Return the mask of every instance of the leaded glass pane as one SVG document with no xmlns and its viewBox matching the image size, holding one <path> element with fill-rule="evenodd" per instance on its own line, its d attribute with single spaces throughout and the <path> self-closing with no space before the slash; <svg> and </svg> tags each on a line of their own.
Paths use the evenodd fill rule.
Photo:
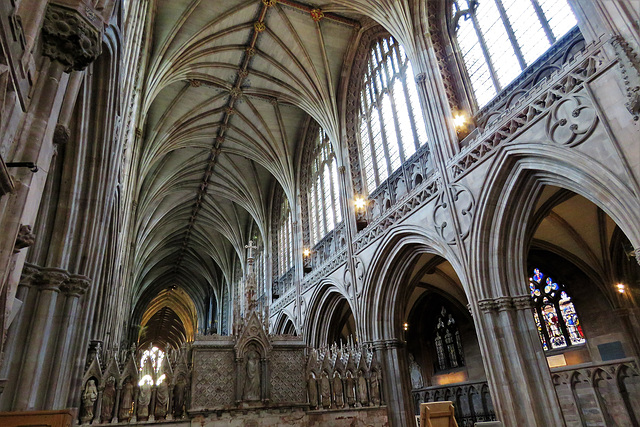
<svg viewBox="0 0 640 427">
<path fill-rule="evenodd" d="M 577 25 L 577 21 L 573 12 L 570 6 L 566 0 L 562 1 L 556 0 L 538 0 L 538 2 L 543 11 L 546 18 L 556 39 L 559 39 Z"/>
<path fill-rule="evenodd" d="M 513 31 L 527 65 L 529 65 L 545 52 L 550 46 L 544 31 L 542 25 L 538 19 L 530 19 L 537 16 L 530 0 L 502 0 L 507 15 L 509 20 L 512 25 Z"/>
</svg>

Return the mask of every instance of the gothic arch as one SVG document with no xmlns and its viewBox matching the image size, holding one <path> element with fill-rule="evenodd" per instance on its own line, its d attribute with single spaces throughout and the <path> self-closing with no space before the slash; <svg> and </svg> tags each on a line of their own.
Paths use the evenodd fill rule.
<svg viewBox="0 0 640 427">
<path fill-rule="evenodd" d="M 364 313 L 361 325 L 364 329 L 361 333 L 363 338 L 367 341 L 385 339 L 393 339 L 401 336 L 402 314 L 398 308 L 398 304 L 389 304 L 389 301 L 406 301 L 403 294 L 406 290 L 403 284 L 407 283 L 415 260 L 425 253 L 439 256 L 450 262 L 467 293 L 467 282 L 465 270 L 457 255 L 451 247 L 421 227 L 406 225 L 392 229 L 382 241 L 372 260 L 365 276 L 363 297 L 359 309 Z"/>
<path fill-rule="evenodd" d="M 280 313 L 276 319 L 273 333 L 280 335 L 286 334 L 289 326 L 293 325 L 294 330 L 297 334 L 298 330 L 295 325 L 294 317 L 289 310 L 284 309 Z"/>
<path fill-rule="evenodd" d="M 306 340 L 310 345 L 318 347 L 329 343 L 327 341 L 331 325 L 329 324 L 338 306 L 342 301 L 346 301 L 355 318 L 356 313 L 348 295 L 345 294 L 343 288 L 336 281 L 329 279 L 324 279 L 318 286 L 309 301 L 306 319 L 304 326 L 304 335 Z"/>
<path fill-rule="evenodd" d="M 473 227 L 476 231 L 471 238 L 471 272 L 475 283 L 485 284 L 485 288 L 477 289 L 479 299 L 495 296 L 525 294 L 526 259 L 529 242 L 526 238 L 531 221 L 531 211 L 544 186 L 549 185 L 569 190 L 586 198 L 605 212 L 622 230 L 635 247 L 640 247 L 640 226 L 636 220 L 640 215 L 640 203 L 630 188 L 618 177 L 586 155 L 577 151 L 540 144 L 527 143 L 507 147 L 499 153 L 488 173 L 484 188 L 488 188 L 480 195 L 478 205 L 485 207 L 476 217 Z M 506 266 L 499 265 L 505 254 L 510 254 L 510 261 Z"/>
</svg>

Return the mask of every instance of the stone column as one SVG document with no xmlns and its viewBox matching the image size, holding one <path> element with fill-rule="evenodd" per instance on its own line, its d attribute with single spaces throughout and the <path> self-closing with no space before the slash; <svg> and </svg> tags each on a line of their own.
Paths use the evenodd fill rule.
<svg viewBox="0 0 640 427">
<path fill-rule="evenodd" d="M 16 410 L 28 410 L 37 408 L 41 405 L 42 401 L 39 391 L 48 384 L 44 369 L 49 367 L 45 362 L 50 353 L 50 346 L 56 331 L 52 331 L 53 321 L 57 300 L 61 285 L 70 279 L 68 273 L 62 269 L 52 268 L 43 268 L 40 275 L 38 299 L 30 328 L 28 342 L 23 357 L 23 361 L 15 394 L 16 396 L 14 406 Z"/>
<path fill-rule="evenodd" d="M 116 396 L 114 404 L 114 411 L 111 423 L 118 423 L 118 417 L 120 408 L 121 396 L 122 386 L 117 384 L 116 389 Z"/>
<path fill-rule="evenodd" d="M 531 310 L 531 299 L 528 294 L 514 297 L 507 296 L 482 300 L 477 303 L 474 318 L 492 399 L 497 417 L 506 427 L 565 426 L 564 421 L 546 360 L 539 339 Z"/>
<path fill-rule="evenodd" d="M 69 379 L 70 369 L 72 365 L 73 344 L 76 332 L 81 325 L 78 325 L 78 302 L 80 297 L 86 292 L 92 282 L 88 277 L 80 275 L 71 275 L 69 281 L 62 284 L 61 289 L 66 297 L 62 314 L 59 325 L 59 334 L 56 343 L 55 356 L 53 363 L 50 380 L 46 391 L 48 395 L 45 408 L 50 409 L 64 408 L 66 406 L 70 383 Z"/>
<path fill-rule="evenodd" d="M 391 340 L 380 340 L 372 342 L 374 351 L 382 369 L 383 378 L 389 379 L 393 377 L 393 381 L 389 380 L 383 381 L 384 400 L 388 408 L 389 422 L 390 426 L 397 427 L 415 425 L 415 420 L 413 402 L 411 397 L 408 370 L 406 364 L 407 356 L 404 342 L 397 339 Z M 367 384 L 369 387 L 369 379 L 367 379 Z"/>
</svg>

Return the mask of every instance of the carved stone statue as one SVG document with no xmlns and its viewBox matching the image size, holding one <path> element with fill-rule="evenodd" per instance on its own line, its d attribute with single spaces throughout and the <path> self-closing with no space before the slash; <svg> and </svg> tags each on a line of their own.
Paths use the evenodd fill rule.
<svg viewBox="0 0 640 427">
<path fill-rule="evenodd" d="M 169 392 L 168 387 L 166 381 L 162 381 L 157 387 L 155 409 L 154 414 L 157 419 L 163 419 L 166 417 L 168 405 L 169 396 Z"/>
<path fill-rule="evenodd" d="M 339 374 L 335 373 L 333 379 L 334 397 L 334 401 L 337 408 L 343 408 L 344 404 L 343 387 L 342 380 Z"/>
<path fill-rule="evenodd" d="M 87 424 L 93 419 L 94 415 L 94 404 L 97 399 L 98 392 L 96 387 L 95 380 L 91 379 L 87 383 L 85 387 L 82 397 L 82 404 L 83 414 L 80 420 L 84 423 Z"/>
<path fill-rule="evenodd" d="M 137 412 L 138 420 L 144 419 L 148 418 L 149 414 L 149 406 L 151 398 L 151 387 L 149 383 L 145 381 L 140 387 L 138 399 Z"/>
<path fill-rule="evenodd" d="M 186 381 L 184 376 L 180 375 L 177 380 L 176 384 L 174 388 L 173 399 L 173 407 L 174 417 L 178 418 L 182 417 L 185 400 Z"/>
<path fill-rule="evenodd" d="M 410 370 L 412 389 L 418 389 L 424 387 L 423 378 L 420 369 L 420 367 L 415 360 L 413 355 L 409 353 L 410 367 L 409 365 Z"/>
<path fill-rule="evenodd" d="M 308 380 L 308 391 L 310 407 L 312 409 L 317 409 L 318 405 L 318 398 L 317 383 L 314 374 L 310 374 Z"/>
<path fill-rule="evenodd" d="M 130 378 L 124 383 L 122 390 L 122 398 L 118 416 L 119 421 L 128 421 L 131 417 L 133 406 L 133 393 L 134 387 Z"/>
<path fill-rule="evenodd" d="M 346 377 L 346 388 L 347 404 L 352 408 L 355 404 L 355 392 L 354 379 L 351 373 L 352 372 L 347 372 Z"/>
<path fill-rule="evenodd" d="M 102 398 L 101 417 L 101 423 L 109 423 L 113 416 L 113 410 L 116 396 L 115 381 L 114 377 L 110 377 L 107 381 L 104 389 Z"/>
<path fill-rule="evenodd" d="M 247 352 L 246 373 L 244 391 L 243 399 L 246 401 L 256 401 L 260 400 L 260 369 L 259 362 L 260 364 L 259 355 L 254 351 Z"/>
<path fill-rule="evenodd" d="M 380 391 L 378 373 L 374 370 L 371 374 L 370 385 L 371 403 L 376 406 L 380 405 Z"/>
<path fill-rule="evenodd" d="M 362 371 L 360 371 L 358 375 L 358 393 L 359 401 L 362 406 L 368 406 L 369 401 L 366 380 Z"/>
<path fill-rule="evenodd" d="M 323 372 L 321 379 L 321 390 L 322 406 L 325 408 L 330 408 L 331 404 L 331 398 L 330 381 L 326 372 Z"/>
</svg>

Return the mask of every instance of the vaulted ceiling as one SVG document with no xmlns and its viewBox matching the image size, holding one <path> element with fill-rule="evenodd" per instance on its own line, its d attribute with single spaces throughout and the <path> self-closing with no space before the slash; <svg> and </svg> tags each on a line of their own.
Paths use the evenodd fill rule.
<svg viewBox="0 0 640 427">
<path fill-rule="evenodd" d="M 244 261 L 244 247 L 250 236 L 259 235 L 266 242 L 271 209 L 270 203 L 274 186 L 280 185 L 289 199 L 294 201 L 296 192 L 297 157 L 309 116 L 321 124 L 335 145 L 339 139 L 337 94 L 346 53 L 359 29 L 359 15 L 339 7 L 322 5 L 323 16 L 311 12 L 320 6 L 282 0 L 158 0 L 152 4 L 149 47 L 141 111 L 142 141 L 139 156 L 134 269 L 135 298 L 149 301 L 163 289 L 177 285 L 184 289 L 196 303 L 206 297 L 207 289 L 221 290 L 221 284 L 230 282 L 235 260 Z"/>
</svg>

